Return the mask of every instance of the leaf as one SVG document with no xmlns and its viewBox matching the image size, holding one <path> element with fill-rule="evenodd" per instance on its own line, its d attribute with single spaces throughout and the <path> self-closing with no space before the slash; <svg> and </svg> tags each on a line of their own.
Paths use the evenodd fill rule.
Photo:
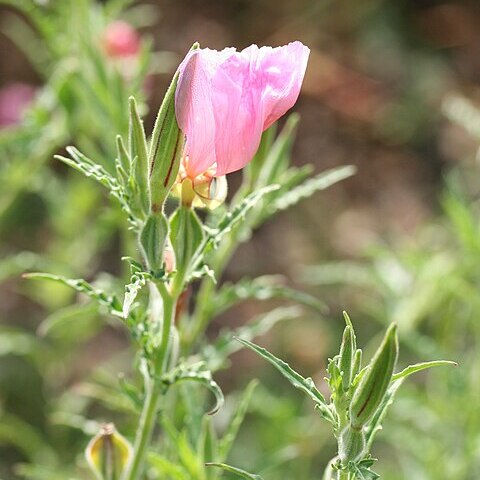
<svg viewBox="0 0 480 480">
<path fill-rule="evenodd" d="M 272 364 L 294 387 L 306 393 L 309 397 L 313 399 L 324 418 L 333 423 L 336 421 L 323 395 L 316 387 L 312 379 L 310 378 L 305 378 L 295 371 L 285 362 L 276 357 L 265 349 L 241 338 L 237 338 L 238 341 L 249 348 Z"/>
<path fill-rule="evenodd" d="M 158 454 L 150 451 L 147 457 L 148 462 L 154 469 L 161 479 L 165 477 L 174 480 L 186 480 L 188 477 L 188 473 L 183 467 L 172 461 Z"/>
<path fill-rule="evenodd" d="M 400 372 L 397 373 L 392 376 L 392 382 L 405 378 L 417 372 L 434 367 L 439 366 L 444 366 L 448 365 L 457 366 L 457 362 L 442 360 L 435 361 L 423 362 L 409 366 Z"/>
<path fill-rule="evenodd" d="M 238 402 L 236 408 L 224 433 L 222 438 L 220 439 L 218 447 L 218 460 L 222 461 L 226 460 L 247 412 L 248 407 L 253 393 L 259 382 L 255 379 L 250 382 L 242 393 L 241 397 Z"/>
<path fill-rule="evenodd" d="M 252 210 L 264 196 L 278 189 L 279 185 L 269 185 L 258 190 L 248 195 L 231 210 L 228 212 L 220 219 L 215 228 L 211 229 L 204 248 L 204 251 L 208 251 L 211 247 L 216 247 L 223 238 L 243 219 L 244 219 L 248 212 Z"/>
<path fill-rule="evenodd" d="M 280 283 L 285 279 L 279 275 L 269 275 L 260 277 L 253 279 L 243 279 L 234 284 L 224 284 L 220 290 L 218 291 L 212 304 L 213 311 L 211 315 L 213 317 L 217 316 L 240 301 L 248 299 L 267 300 L 278 298 L 292 300 L 305 305 L 313 309 L 324 313 L 328 306 L 309 294 L 293 289 Z"/>
<path fill-rule="evenodd" d="M 132 97 L 129 98 L 130 118 L 130 158 L 136 158 L 135 169 L 133 172 L 136 183 L 138 187 L 137 190 L 139 194 L 141 204 L 145 213 L 149 211 L 150 206 L 149 191 L 149 177 L 148 148 L 143 123 L 139 115 L 135 99 Z"/>
<path fill-rule="evenodd" d="M 69 287 L 81 293 L 85 294 L 92 299 L 96 301 L 99 305 L 107 307 L 110 314 L 117 317 L 124 318 L 121 304 L 115 295 L 109 295 L 100 290 L 95 288 L 83 279 L 69 279 L 63 276 L 45 273 L 35 272 L 23 274 L 23 278 L 34 279 L 39 279 L 48 280 L 60 283 Z"/>
<path fill-rule="evenodd" d="M 74 147 L 71 146 L 66 149 L 71 158 L 66 157 L 59 155 L 55 155 L 55 158 L 82 173 L 86 176 L 95 180 L 107 188 L 112 196 L 118 200 L 124 210 L 129 216 L 129 218 L 133 226 L 137 226 L 129 204 L 129 198 L 127 193 L 117 180 L 111 175 L 100 165 L 96 163 L 84 155 Z"/>
<path fill-rule="evenodd" d="M 209 416 L 215 414 L 223 406 L 224 400 L 224 395 L 218 384 L 213 380 L 211 371 L 207 370 L 203 361 L 190 366 L 181 366 L 174 370 L 173 373 L 164 377 L 164 381 L 168 386 L 183 381 L 192 381 L 197 382 L 204 386 L 212 392 L 215 398 L 216 403 L 212 409 L 208 411 Z"/>
<path fill-rule="evenodd" d="M 77 344 L 81 341 L 94 335 L 98 329 L 98 305 L 90 303 L 88 304 L 74 304 L 58 309 L 44 319 L 37 328 L 37 333 L 41 336 L 54 338 L 65 343 L 73 342 Z"/>
<path fill-rule="evenodd" d="M 370 449 L 374 438 L 376 434 L 382 429 L 381 425 L 384 419 L 389 406 L 390 406 L 398 389 L 401 385 L 403 383 L 403 379 L 401 379 L 391 383 L 380 405 L 374 414 L 365 430 L 367 446 L 368 451 Z"/>
<path fill-rule="evenodd" d="M 236 339 L 238 337 L 249 340 L 266 333 L 279 322 L 298 317 L 303 312 L 298 306 L 287 307 L 281 307 L 273 310 L 265 314 L 261 314 L 248 324 L 240 327 L 232 332 L 232 330 L 222 331 L 213 345 L 206 345 L 203 355 L 207 360 L 209 369 L 213 371 L 220 369 L 227 357 L 239 350 L 242 347 Z"/>
<path fill-rule="evenodd" d="M 145 286 L 146 282 L 152 278 L 151 274 L 147 272 L 143 271 L 143 267 L 135 262 L 135 263 L 130 262 L 131 274 L 130 284 L 125 285 L 125 293 L 122 310 L 125 320 L 129 315 L 132 305 L 141 289 Z"/>
<path fill-rule="evenodd" d="M 354 166 L 343 166 L 337 168 L 331 169 L 321 173 L 314 177 L 307 180 L 302 184 L 294 188 L 283 193 L 275 199 L 269 207 L 269 214 L 289 208 L 302 200 L 309 197 L 318 191 L 324 190 L 336 183 L 345 179 L 353 175 L 356 170 Z"/>
<path fill-rule="evenodd" d="M 224 470 L 228 472 L 233 473 L 242 478 L 249 480 L 262 480 L 264 479 L 260 476 L 256 474 L 252 474 L 238 468 L 222 463 L 217 463 L 209 462 L 211 463 L 206 463 L 206 466 L 210 466 L 222 468 Z"/>
</svg>

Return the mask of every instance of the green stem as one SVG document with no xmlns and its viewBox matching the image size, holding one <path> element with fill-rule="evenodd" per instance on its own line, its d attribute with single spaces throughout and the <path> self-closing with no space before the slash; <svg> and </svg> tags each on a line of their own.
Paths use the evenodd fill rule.
<svg viewBox="0 0 480 480">
<path fill-rule="evenodd" d="M 153 378 L 147 378 L 145 384 L 145 399 L 135 438 L 133 458 L 125 475 L 122 480 L 138 480 L 143 471 L 143 467 L 147 451 L 150 444 L 153 431 L 155 425 L 161 397 L 164 392 L 162 387 L 161 376 L 166 370 L 168 363 L 168 352 L 170 340 L 170 333 L 176 306 L 176 295 L 170 294 L 164 283 L 158 282 L 156 285 L 163 301 L 163 321 L 162 326 L 161 339 Z"/>
<path fill-rule="evenodd" d="M 147 449 L 150 443 L 158 409 L 161 392 L 161 387 L 154 381 L 149 382 L 147 389 L 144 403 L 138 427 L 134 445 L 134 452 L 133 457 L 125 476 L 123 480 L 137 480 L 142 472 Z"/>
<path fill-rule="evenodd" d="M 175 312 L 178 295 L 169 292 L 166 286 L 162 281 L 155 284 L 162 298 L 163 304 L 163 319 L 161 337 L 161 341 L 158 352 L 156 368 L 156 371 L 161 374 L 165 372 L 167 364 L 168 351 L 170 343 L 170 334 Z"/>
</svg>

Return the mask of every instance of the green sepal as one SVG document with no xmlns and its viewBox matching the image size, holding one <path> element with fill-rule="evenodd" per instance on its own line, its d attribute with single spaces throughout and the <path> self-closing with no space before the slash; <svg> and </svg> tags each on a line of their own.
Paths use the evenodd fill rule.
<svg viewBox="0 0 480 480">
<path fill-rule="evenodd" d="M 130 114 L 130 159 L 137 159 L 132 164 L 133 173 L 137 186 L 137 190 L 140 203 L 144 212 L 148 213 L 150 209 L 149 182 L 149 173 L 147 147 L 147 143 L 143 123 L 138 112 L 136 102 L 134 98 L 130 96 L 129 100 Z"/>
<path fill-rule="evenodd" d="M 154 272 L 159 272 L 163 265 L 163 255 L 168 234 L 169 226 L 166 216 L 161 212 L 157 213 L 153 213 L 148 216 L 140 233 L 140 243 L 143 255 L 147 263 L 148 268 Z"/>
<path fill-rule="evenodd" d="M 132 449 L 128 441 L 121 435 L 116 430 L 113 424 L 106 424 L 101 427 L 100 431 L 89 443 L 85 453 L 87 461 L 91 469 L 99 480 L 119 480 L 130 461 L 132 456 Z"/>
<path fill-rule="evenodd" d="M 149 166 L 150 172 L 149 176 L 151 209 L 154 211 L 159 211 L 163 209 L 163 205 L 173 184 L 176 180 L 182 158 L 185 139 L 184 133 L 179 128 L 175 113 L 175 95 L 179 74 L 177 70 L 167 91 L 157 116 L 152 136 L 149 153 Z"/>
<path fill-rule="evenodd" d="M 386 393 L 391 381 L 398 355 L 398 347 L 397 328 L 396 324 L 392 324 L 387 331 L 381 345 L 376 352 L 370 363 L 366 372 L 355 390 L 350 407 L 350 422 L 354 430 L 360 430 L 369 420 L 374 414 L 381 403 Z"/>
</svg>

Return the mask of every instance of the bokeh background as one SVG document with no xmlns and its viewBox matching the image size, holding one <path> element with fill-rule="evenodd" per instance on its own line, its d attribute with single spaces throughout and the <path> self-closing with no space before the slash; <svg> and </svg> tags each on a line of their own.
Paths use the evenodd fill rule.
<svg viewBox="0 0 480 480">
<path fill-rule="evenodd" d="M 148 131 L 174 70 L 193 42 L 219 50 L 226 46 L 279 45 L 301 39 L 312 51 L 302 93 L 294 110 L 302 116 L 292 156 L 296 165 L 312 164 L 316 172 L 340 165 L 356 165 L 357 174 L 272 219 L 239 249 L 226 272 L 225 281 L 268 274 L 284 274 L 286 282 L 313 294 L 330 305 L 326 314 L 305 310 L 299 317 L 280 324 L 258 341 L 322 385 L 327 358 L 337 351 L 343 325 L 341 310 L 350 312 L 360 341 L 371 352 L 388 322 L 399 322 L 403 363 L 440 358 L 454 359 L 461 365 L 454 371 L 433 371 L 410 382 L 400 393 L 374 454 L 380 457 L 378 469 L 385 479 L 478 479 L 480 474 L 480 359 L 478 353 L 480 303 L 479 168 L 476 155 L 480 136 L 479 86 L 480 76 L 480 5 L 477 1 L 299 0 L 292 2 L 265 0 L 123 2 L 2 0 L 0 10 L 0 478 L 52 478 L 58 465 L 74 465 L 76 478 L 88 478 L 81 455 L 92 431 L 86 419 L 110 419 L 109 403 L 117 401 L 107 377 L 132 369 L 127 333 L 64 288 L 21 279 L 24 270 L 47 270 L 106 283 L 126 270 L 119 259 L 129 241 L 103 192 L 53 160 L 53 155 L 73 143 L 106 166 L 114 158 L 115 134 L 127 131 L 127 97 L 134 93 L 142 102 Z M 248 352 L 239 352 L 216 378 L 224 390 L 234 396 L 253 376 L 261 379 L 230 462 L 273 479 L 318 479 L 326 462 L 335 452 L 326 428 L 308 403 L 266 364 Z M 249 301 L 220 317 L 210 328 L 212 338 L 226 325 L 241 325 L 273 305 Z M 114 20 L 127 22 L 127 46 L 110 41 L 106 33 Z M 229 181 L 232 193 L 240 181 L 236 173 Z"/>
</svg>

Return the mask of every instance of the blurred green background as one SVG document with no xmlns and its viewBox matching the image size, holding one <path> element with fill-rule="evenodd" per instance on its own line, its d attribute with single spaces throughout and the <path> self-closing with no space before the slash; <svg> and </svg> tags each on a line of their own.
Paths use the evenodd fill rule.
<svg viewBox="0 0 480 480">
<path fill-rule="evenodd" d="M 127 132 L 127 97 L 133 94 L 141 103 L 149 129 L 172 74 L 193 41 L 212 48 L 278 45 L 299 39 L 313 50 L 302 92 L 295 109 L 302 117 L 293 154 L 295 165 L 313 164 L 316 171 L 346 164 L 356 165 L 358 174 L 269 221 L 238 251 L 227 271 L 226 280 L 280 273 L 292 285 L 310 292 L 328 304 L 331 312 L 321 317 L 310 311 L 280 324 L 258 342 L 322 385 L 327 358 L 337 351 L 343 325 L 341 310 L 350 312 L 361 343 L 374 347 L 385 324 L 398 321 L 403 351 L 400 364 L 444 357 L 460 362 L 458 369 L 431 371 L 403 386 L 373 453 L 380 458 L 378 470 L 385 479 L 442 479 L 477 480 L 480 476 L 480 227 L 479 218 L 480 175 L 476 152 L 480 138 L 480 6 L 478 1 L 429 1 L 348 0 L 279 2 L 275 0 L 184 1 L 0 0 L 0 479 L 29 478 L 42 479 L 89 478 L 82 456 L 87 441 L 97 430 L 97 421 L 112 420 L 130 429 L 136 420 L 128 404 L 116 394 L 116 373 L 131 371 L 132 356 L 126 332 L 72 292 L 52 284 L 23 280 L 20 275 L 27 270 L 45 270 L 111 285 L 127 268 L 118 258 L 133 248 L 120 213 L 95 185 L 52 159 L 72 143 L 107 168 L 113 168 L 115 134 Z M 233 398 L 255 376 L 260 380 L 229 462 L 273 479 L 319 479 L 326 463 L 335 453 L 326 428 L 306 400 L 290 388 L 274 370 L 247 351 L 233 355 L 230 368 L 215 375 L 221 387 Z M 213 338 L 223 326 L 243 324 L 272 306 L 248 301 L 217 319 L 209 333 Z M 220 430 L 230 404 L 227 398 L 226 410 L 215 419 Z M 229 186 L 233 193 L 240 177 L 233 173 Z"/>
</svg>

